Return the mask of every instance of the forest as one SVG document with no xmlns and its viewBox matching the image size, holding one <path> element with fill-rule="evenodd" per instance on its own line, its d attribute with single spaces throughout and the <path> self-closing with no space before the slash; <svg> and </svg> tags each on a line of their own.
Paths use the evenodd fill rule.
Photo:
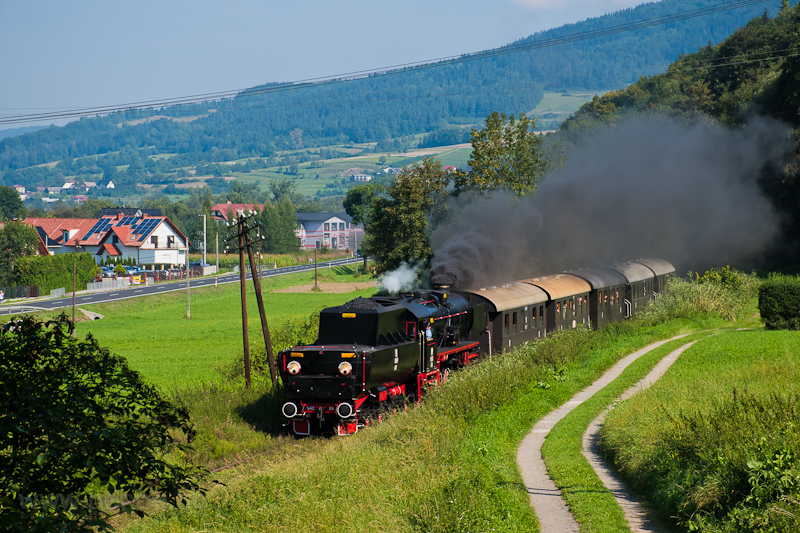
<svg viewBox="0 0 800 533">
<path fill-rule="evenodd" d="M 684 55 L 669 66 L 664 73 L 644 78 L 625 89 L 610 92 L 585 104 L 561 126 L 559 135 L 572 145 L 584 143 L 601 128 L 615 126 L 628 117 L 646 115 L 670 116 L 682 121 L 709 120 L 739 129 L 750 123 L 767 120 L 776 120 L 770 128 L 788 125 L 791 141 L 794 145 L 794 156 L 782 164 L 763 170 L 758 178 L 760 187 L 782 219 L 782 238 L 779 253 L 787 261 L 800 257 L 800 108 L 800 59 L 798 55 L 798 36 L 800 32 L 800 8 L 783 0 L 781 11 L 773 18 L 766 13 L 756 17 L 719 44 L 706 46 L 693 53 Z"/>
<path fill-rule="evenodd" d="M 319 147 L 351 142 L 378 142 L 381 149 L 394 139 L 451 128 L 443 136 L 452 136 L 454 126 L 477 124 L 494 111 L 512 114 L 531 111 L 541 99 L 544 90 L 590 90 L 599 92 L 634 82 L 639 76 L 662 71 L 671 61 L 708 43 L 717 43 L 764 8 L 751 6 L 591 39 L 591 32 L 719 4 L 712 0 L 664 0 L 535 34 L 502 48 L 422 67 L 402 69 L 358 79 L 316 84 L 268 84 L 243 91 L 235 98 L 204 103 L 145 110 L 133 110 L 89 118 L 0 140 L 0 184 L 43 185 L 58 172 L 75 171 L 75 166 L 94 167 L 93 176 L 111 171 L 110 166 L 132 165 L 116 178 L 129 187 L 142 179 L 137 170 L 165 179 L 180 177 L 180 170 L 191 165 L 251 158 L 265 159 L 279 155 L 282 150 Z M 530 50 L 507 54 L 520 45 L 543 44 Z M 35 167 L 57 161 L 63 168 Z M 154 162 L 154 154 L 169 155 Z M 169 118 L 192 118 L 178 123 Z"/>
</svg>

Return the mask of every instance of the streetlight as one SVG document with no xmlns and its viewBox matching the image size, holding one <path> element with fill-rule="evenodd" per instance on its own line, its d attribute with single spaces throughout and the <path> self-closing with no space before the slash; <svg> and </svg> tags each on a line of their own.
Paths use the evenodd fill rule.
<svg viewBox="0 0 800 533">
<path fill-rule="evenodd" d="M 206 248 L 207 250 L 206 243 L 206 215 L 202 214 L 197 216 L 202 216 L 204 221 L 203 224 L 203 238 L 204 236 L 203 245 L 203 262 L 204 266 L 207 262 L 206 257 Z"/>
</svg>

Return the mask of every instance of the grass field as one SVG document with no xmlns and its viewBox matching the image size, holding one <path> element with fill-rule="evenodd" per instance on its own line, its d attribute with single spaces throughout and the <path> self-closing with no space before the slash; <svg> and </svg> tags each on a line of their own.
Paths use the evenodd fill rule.
<svg viewBox="0 0 800 533">
<path fill-rule="evenodd" d="M 727 330 L 703 339 L 683 354 L 664 377 L 647 391 L 620 405 L 609 414 L 603 432 L 604 447 L 628 479 L 650 499 L 663 517 L 676 516 L 682 525 L 694 531 L 723 532 L 746 531 L 800 531 L 800 368 L 800 333 L 793 331 L 767 331 L 759 328 L 750 330 Z"/>
<path fill-rule="evenodd" d="M 187 295 L 185 291 L 112 303 L 84 306 L 87 310 L 103 314 L 105 319 L 78 323 L 76 332 L 82 336 L 90 333 L 113 352 L 127 358 L 132 368 L 139 371 L 157 386 L 182 388 L 225 380 L 220 370 L 236 361 L 243 351 L 239 284 L 233 283 L 210 288 L 190 290 L 191 319 L 186 319 Z M 264 301 L 270 327 L 275 328 L 286 322 L 305 318 L 322 308 L 342 303 L 358 296 L 369 296 L 375 289 L 362 290 L 347 294 L 301 293 L 273 293 L 269 291 L 315 281 L 312 272 L 263 279 Z M 247 293 L 249 338 L 252 345 L 263 347 L 263 338 L 255 295 L 250 282 Z M 320 268 L 321 281 L 349 282 L 369 280 L 364 276 L 355 277 L 353 267 L 339 267 L 332 269 Z"/>
</svg>

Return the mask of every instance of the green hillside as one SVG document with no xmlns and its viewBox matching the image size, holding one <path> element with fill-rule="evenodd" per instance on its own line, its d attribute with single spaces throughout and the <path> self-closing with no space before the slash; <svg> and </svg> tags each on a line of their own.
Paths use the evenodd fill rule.
<svg viewBox="0 0 800 533">
<path fill-rule="evenodd" d="M 145 110 L 132 110 L 94 118 L 84 118 L 69 124 L 0 140 L 0 184 L 32 186 L 62 186 L 64 178 L 92 181 L 114 176 L 117 187 L 114 198 L 142 192 L 142 185 L 168 185 L 186 177 L 188 171 L 210 163 L 250 160 L 247 172 L 256 168 L 286 167 L 328 157 L 317 152 L 324 146 L 372 143 L 374 152 L 402 151 L 417 145 L 418 135 L 448 127 L 478 125 L 488 113 L 499 111 L 511 115 L 541 107 L 544 91 L 573 92 L 596 92 L 626 85 L 642 75 L 660 71 L 681 55 L 722 39 L 764 9 L 765 3 L 734 2 L 738 8 L 698 17 L 696 9 L 719 4 L 712 0 L 664 0 L 539 33 L 501 48 L 434 65 L 397 70 L 365 78 L 313 84 L 269 84 L 244 91 L 235 98 L 197 104 Z M 555 127 L 570 110 L 545 106 L 541 119 L 545 128 Z M 660 17 L 677 14 L 691 17 L 663 24 Z M 656 20 L 655 26 L 638 29 L 626 25 Z M 285 151 L 302 151 L 302 155 L 287 157 Z"/>
<path fill-rule="evenodd" d="M 740 129 L 747 125 L 775 130 L 782 124 L 788 124 L 795 147 L 794 157 L 763 171 L 759 178 L 760 187 L 783 217 L 783 237 L 779 252 L 781 259 L 791 261 L 800 256 L 800 159 L 800 59 L 798 55 L 800 28 L 800 7 L 786 4 L 774 19 L 765 14 L 754 19 L 717 45 L 703 47 L 697 52 L 683 56 L 668 67 L 666 73 L 643 78 L 626 89 L 610 92 L 585 104 L 561 126 L 560 134 L 571 143 L 583 143 L 602 127 L 615 126 L 627 118 L 644 115 L 667 115 L 683 121 L 709 120 Z"/>
</svg>

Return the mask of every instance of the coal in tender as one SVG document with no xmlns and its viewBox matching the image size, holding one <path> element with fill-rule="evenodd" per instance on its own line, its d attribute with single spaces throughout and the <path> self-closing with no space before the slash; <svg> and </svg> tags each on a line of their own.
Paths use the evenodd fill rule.
<svg viewBox="0 0 800 533">
<path fill-rule="evenodd" d="M 376 309 L 381 307 L 381 304 L 371 299 L 362 297 L 359 297 L 339 306 L 343 309 L 358 309 L 362 310 L 371 309 Z"/>
</svg>

